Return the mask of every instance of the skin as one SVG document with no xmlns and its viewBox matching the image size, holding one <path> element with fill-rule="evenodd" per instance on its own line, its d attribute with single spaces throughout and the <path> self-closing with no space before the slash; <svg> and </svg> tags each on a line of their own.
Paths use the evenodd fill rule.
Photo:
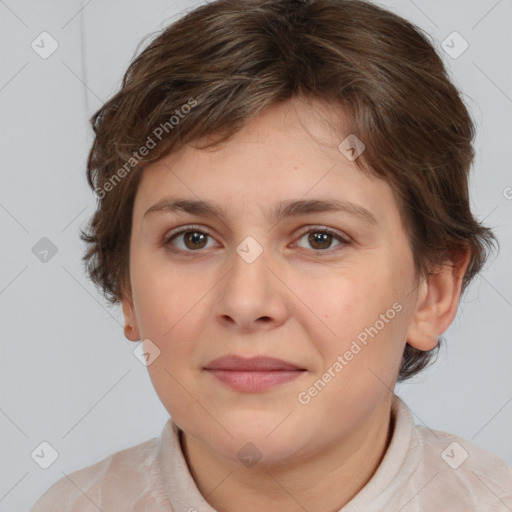
<svg viewBox="0 0 512 512">
<path fill-rule="evenodd" d="M 462 255 L 455 263 L 417 281 L 408 239 L 392 190 L 385 181 L 367 178 L 337 147 L 348 134 L 343 130 L 343 112 L 339 109 L 293 100 L 268 108 L 218 149 L 205 151 L 189 146 L 145 167 L 135 199 L 130 250 L 130 292 L 122 300 L 128 340 L 151 340 L 161 353 L 147 368 L 158 396 L 183 433 L 182 447 L 193 478 L 206 500 L 218 511 L 335 511 L 349 502 L 370 479 L 383 458 L 392 432 L 390 425 L 391 401 L 405 343 L 423 351 L 431 349 L 455 317 L 469 254 Z M 307 369 L 296 379 L 259 393 L 242 393 L 227 387 L 202 368 L 213 359 L 226 354 L 274 356 Z M 272 221 L 268 214 L 282 199 L 345 199 L 369 209 L 378 221 L 376 226 L 348 213 L 320 212 Z M 403 307 L 308 404 L 299 403 L 297 395 L 311 387 L 348 350 L 358 334 L 374 324 L 396 302 Z M 180 197 L 216 202 L 223 208 L 226 220 L 181 212 L 144 213 L 163 198 Z M 264 251 L 250 264 L 235 250 L 250 235 Z M 254 467 L 245 466 L 236 454 L 248 441 L 256 446 L 262 457 Z M 183 233 L 165 244 L 172 229 L 192 225 L 211 236 L 197 240 Z M 332 236 L 321 244 L 302 232 L 309 228 L 321 235 L 323 227 L 329 227 L 351 243 L 345 244 Z"/>
</svg>

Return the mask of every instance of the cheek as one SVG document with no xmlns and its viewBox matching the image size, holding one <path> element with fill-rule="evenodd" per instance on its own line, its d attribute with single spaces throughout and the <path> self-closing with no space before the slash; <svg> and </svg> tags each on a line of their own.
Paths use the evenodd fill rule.
<svg viewBox="0 0 512 512">
<path fill-rule="evenodd" d="M 161 402 L 178 425 L 190 432 L 194 431 L 198 423 L 212 431 L 216 430 L 216 436 L 221 436 L 225 433 L 211 417 L 208 408 L 203 406 L 206 390 L 202 387 L 201 368 L 209 358 L 205 357 L 209 347 L 216 341 L 210 333 L 208 319 L 211 314 L 212 302 L 202 292 L 199 297 L 194 294 L 187 296 L 176 296 L 165 301 L 163 306 L 155 303 L 155 309 L 145 308 L 145 315 L 148 337 L 153 340 L 160 350 L 160 356 L 147 368 L 153 386 Z"/>
<path fill-rule="evenodd" d="M 343 369 L 339 372 L 340 378 L 336 381 L 343 386 L 358 386 L 363 389 L 369 385 L 369 380 L 376 382 L 379 378 L 393 386 L 393 379 L 402 355 L 404 343 L 404 331 L 406 310 L 400 290 L 400 285 L 393 276 L 392 267 L 387 267 L 381 263 L 373 267 L 367 266 L 358 270 L 353 269 L 342 276 L 319 282 L 316 286 L 304 291 L 309 303 L 313 305 L 322 323 L 311 315 L 310 338 L 317 346 L 317 350 L 322 354 L 323 370 L 329 370 L 341 355 Z"/>
<path fill-rule="evenodd" d="M 188 378 L 188 373 L 192 368 L 200 366 L 204 361 L 199 360 L 198 348 L 202 339 L 209 340 L 203 332 L 212 307 L 212 297 L 211 290 L 215 284 L 215 278 L 190 277 L 190 271 L 186 275 L 175 266 L 153 264 L 143 267 L 143 272 L 133 277 L 134 298 L 141 337 L 150 339 L 159 349 L 161 356 L 148 369 L 153 380 L 168 388 L 177 385 L 168 374 L 176 375 L 180 382 Z"/>
<path fill-rule="evenodd" d="M 140 258 L 133 263 L 131 276 L 134 301 L 141 335 L 150 338 L 161 339 L 172 332 L 172 330 L 181 318 L 185 318 L 193 303 L 198 301 L 201 295 L 205 295 L 206 287 L 202 291 L 196 280 L 184 279 L 177 269 L 164 265 L 159 261 L 153 261 L 149 259 L 145 261 Z"/>
<path fill-rule="evenodd" d="M 367 265 L 363 268 L 354 268 L 337 275 L 334 273 L 322 279 L 310 284 L 307 288 L 302 288 L 302 295 L 307 298 L 306 303 L 311 304 L 311 308 L 330 330 L 331 334 L 341 340 L 353 337 L 379 319 L 379 315 L 389 309 L 397 299 L 399 295 L 395 288 L 387 270 L 384 266 L 380 265 L 374 272 Z"/>
</svg>

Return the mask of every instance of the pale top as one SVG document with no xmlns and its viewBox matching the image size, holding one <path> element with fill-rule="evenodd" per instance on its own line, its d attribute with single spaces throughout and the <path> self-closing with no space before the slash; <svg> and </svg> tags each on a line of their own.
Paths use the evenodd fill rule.
<svg viewBox="0 0 512 512">
<path fill-rule="evenodd" d="M 442 510 L 453 512 L 512 512 L 512 469 L 500 458 L 455 435 L 415 425 L 412 415 L 404 402 L 396 394 L 392 401 L 393 433 L 390 444 L 380 465 L 369 482 L 340 512 L 438 512 Z M 161 436 L 118 452 L 93 465 L 70 474 L 56 482 L 35 504 L 30 512 L 116 512 L 120 511 L 149 512 L 216 512 L 201 495 L 190 473 L 180 445 L 180 430 L 171 418 L 165 424 Z"/>
</svg>

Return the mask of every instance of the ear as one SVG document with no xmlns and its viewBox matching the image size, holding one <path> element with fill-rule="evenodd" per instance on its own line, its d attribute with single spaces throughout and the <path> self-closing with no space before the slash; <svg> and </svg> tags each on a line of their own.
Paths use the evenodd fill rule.
<svg viewBox="0 0 512 512">
<path fill-rule="evenodd" d="M 130 294 L 126 294 L 128 295 L 123 295 L 122 301 L 122 309 L 125 323 L 124 332 L 126 338 L 131 341 L 140 341 L 140 336 L 139 329 L 132 298 Z"/>
<path fill-rule="evenodd" d="M 427 351 L 436 347 L 440 335 L 447 330 L 453 321 L 457 311 L 462 287 L 462 281 L 469 263 L 471 252 L 468 248 L 452 256 L 443 266 L 439 266 L 420 282 L 418 297 L 415 314 L 407 333 L 407 343 L 418 350 Z"/>
</svg>

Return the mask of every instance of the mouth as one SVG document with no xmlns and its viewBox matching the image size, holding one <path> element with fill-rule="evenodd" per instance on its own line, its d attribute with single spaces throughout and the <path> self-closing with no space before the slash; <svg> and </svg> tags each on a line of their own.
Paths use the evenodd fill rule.
<svg viewBox="0 0 512 512">
<path fill-rule="evenodd" d="M 233 371 L 252 372 L 285 371 L 306 370 L 294 364 L 276 358 L 259 356 L 259 357 L 246 358 L 235 355 L 228 355 L 215 359 L 207 364 L 205 368 L 207 370 L 222 370 Z"/>
<path fill-rule="evenodd" d="M 307 370 L 296 365 L 279 359 L 268 357 L 262 357 L 244 358 L 234 355 L 229 355 L 211 361 L 204 369 L 218 381 L 231 388 L 241 392 L 261 392 L 269 389 L 277 385 L 286 383 L 299 377 L 304 374 Z"/>
</svg>

